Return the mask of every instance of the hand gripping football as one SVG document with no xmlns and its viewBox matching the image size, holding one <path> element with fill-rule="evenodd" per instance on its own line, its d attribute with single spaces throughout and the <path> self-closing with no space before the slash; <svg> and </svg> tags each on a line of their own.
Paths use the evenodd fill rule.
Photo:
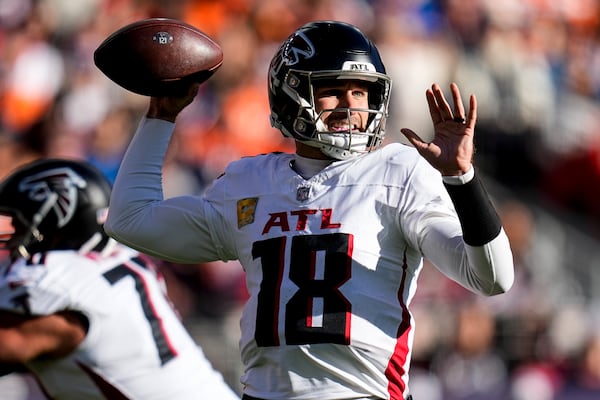
<svg viewBox="0 0 600 400">
<path fill-rule="evenodd" d="M 96 66 L 110 79 L 122 87 L 137 94 L 148 96 L 163 96 L 180 93 L 186 90 L 191 82 L 204 82 L 221 66 L 223 59 L 222 49 L 214 40 L 196 28 L 179 20 L 164 18 L 151 18 L 132 23 L 121 28 L 106 38 L 94 52 L 94 61 Z"/>
</svg>

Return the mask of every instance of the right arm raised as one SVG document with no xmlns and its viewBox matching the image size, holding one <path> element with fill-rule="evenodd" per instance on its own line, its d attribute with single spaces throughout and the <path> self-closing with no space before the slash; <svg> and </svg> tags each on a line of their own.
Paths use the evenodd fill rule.
<svg viewBox="0 0 600 400">
<path fill-rule="evenodd" d="M 209 204 L 200 197 L 194 196 L 184 196 L 167 199 L 163 199 L 162 180 L 162 170 L 163 162 L 174 128 L 175 117 L 195 98 L 198 89 L 195 85 L 186 96 L 151 98 L 149 109 L 145 118 L 141 121 L 124 157 L 113 188 L 108 218 L 105 224 L 105 230 L 112 237 L 126 245 L 153 256 L 175 262 L 184 263 L 196 263 L 216 260 L 222 258 L 219 254 L 207 222 L 213 211 Z"/>
</svg>

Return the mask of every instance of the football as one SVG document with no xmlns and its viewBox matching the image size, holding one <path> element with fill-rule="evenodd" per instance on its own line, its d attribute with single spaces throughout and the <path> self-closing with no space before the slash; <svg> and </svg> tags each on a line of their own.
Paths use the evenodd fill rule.
<svg viewBox="0 0 600 400">
<path fill-rule="evenodd" d="M 191 82 L 205 82 L 220 67 L 223 61 L 222 49 L 213 39 L 195 27 L 179 20 L 166 18 L 151 18 L 134 22 L 119 29 L 107 37 L 94 52 L 94 63 L 108 78 L 120 86 L 132 92 L 147 96 L 164 96 L 180 93 L 186 89 Z"/>
</svg>

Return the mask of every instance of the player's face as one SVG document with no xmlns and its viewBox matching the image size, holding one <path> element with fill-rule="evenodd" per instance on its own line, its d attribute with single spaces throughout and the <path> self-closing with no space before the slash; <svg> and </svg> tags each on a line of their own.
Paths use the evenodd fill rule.
<svg viewBox="0 0 600 400">
<path fill-rule="evenodd" d="M 8 245 L 8 241 L 12 238 L 15 232 L 15 229 L 12 223 L 12 218 L 9 216 L 0 214 L 0 266 L 8 262 L 10 253 Z"/>
<path fill-rule="evenodd" d="M 360 81 L 347 80 L 336 82 L 329 82 L 315 88 L 315 103 L 317 112 L 339 108 L 362 109 L 368 109 L 368 85 Z M 359 111 L 351 110 L 349 119 L 347 112 L 335 111 L 324 111 L 320 118 L 327 127 L 328 131 L 338 131 L 342 132 L 350 129 L 354 130 L 365 131 L 367 120 L 369 113 Z"/>
</svg>

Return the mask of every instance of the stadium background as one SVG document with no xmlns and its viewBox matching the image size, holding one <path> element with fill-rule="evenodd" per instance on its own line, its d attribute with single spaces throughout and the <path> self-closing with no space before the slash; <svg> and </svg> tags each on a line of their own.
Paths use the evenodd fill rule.
<svg viewBox="0 0 600 400">
<path fill-rule="evenodd" d="M 128 141 L 146 107 L 147 99 L 124 91 L 105 78 L 93 65 L 93 51 L 112 31 L 138 19 L 161 16 L 181 19 L 202 29 L 224 47 L 224 65 L 201 90 L 201 95 L 181 116 L 166 168 L 166 194 L 198 193 L 232 158 L 276 150 L 291 150 L 290 143 L 269 126 L 266 81 L 267 65 L 279 42 L 302 23 L 316 19 L 339 19 L 355 24 L 369 34 L 378 45 L 394 84 L 387 141 L 401 140 L 398 128 L 409 127 L 426 136 L 432 133 L 423 92 L 433 82 L 457 82 L 464 94 L 476 93 L 479 103 L 476 161 L 499 208 L 514 251 L 516 266 L 516 286 L 506 295 L 491 299 L 476 297 L 443 278 L 427 264 L 413 308 L 418 323 L 411 380 L 416 400 L 571 400 L 600 398 L 600 7 L 598 0 L 107 0 L 0 0 L 0 179 L 15 166 L 40 156 L 66 156 L 90 160 L 113 179 Z M 243 273 L 236 262 L 194 266 L 162 265 L 172 297 L 190 331 L 235 389 L 240 390 L 238 378 L 241 373 L 237 348 L 239 308 L 244 299 Z M 21 381 L 0 379 L 0 398 L 15 400 L 35 399 Z"/>
</svg>

